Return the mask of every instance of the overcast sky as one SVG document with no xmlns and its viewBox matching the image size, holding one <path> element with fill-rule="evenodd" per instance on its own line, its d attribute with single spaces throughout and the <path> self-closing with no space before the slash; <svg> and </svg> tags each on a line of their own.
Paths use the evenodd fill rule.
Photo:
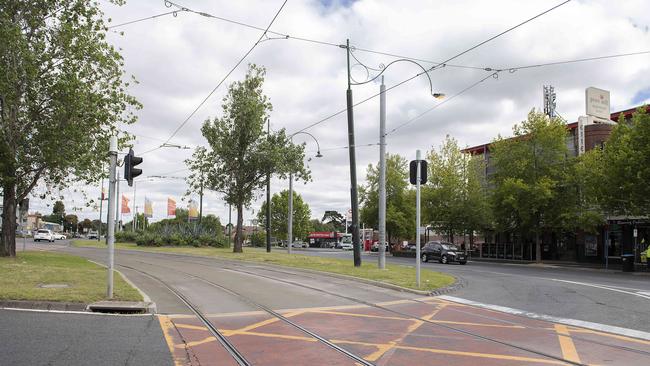
<svg viewBox="0 0 650 366">
<path fill-rule="evenodd" d="M 650 101 L 650 54 L 613 59 L 508 71 L 517 66 L 650 50 L 648 0 L 605 1 L 578 1 L 574 0 L 450 62 L 458 66 L 472 66 L 480 69 L 446 66 L 430 73 L 434 91 L 447 94 L 444 104 L 387 136 L 387 151 L 414 160 L 416 148 L 425 152 L 440 145 L 446 134 L 455 137 L 463 147 L 487 143 L 499 134 L 509 135 L 514 124 L 523 120 L 532 108 L 542 108 L 542 85 L 555 86 L 558 113 L 571 122 L 584 113 L 584 88 L 594 86 L 611 91 L 612 112 Z M 441 0 L 437 1 L 307 1 L 289 0 L 271 28 L 275 32 L 342 45 L 348 37 L 356 50 L 353 55 L 373 69 L 396 58 L 359 50 L 373 50 L 420 59 L 425 68 L 433 65 L 425 61 L 443 61 L 561 2 L 560 0 L 516 1 Z M 261 31 L 187 12 L 179 12 L 176 17 L 169 15 L 116 28 L 125 34 L 109 33 L 108 40 L 122 51 L 127 71 L 140 81 L 129 90 L 144 106 L 135 125 L 121 127 L 137 136 L 134 147 L 137 154 L 161 145 L 260 36 Z M 230 83 L 243 77 L 248 62 L 264 66 L 268 70 L 263 90 L 272 102 L 271 127 L 291 133 L 345 108 L 346 54 L 342 48 L 290 39 L 264 40 L 170 142 L 193 147 L 206 144 L 199 130 L 204 120 L 221 115 L 221 101 Z M 313 218 L 320 218 L 325 210 L 347 211 L 350 206 L 348 153 L 346 113 L 341 114 L 307 130 L 318 139 L 324 157 L 308 161 L 314 181 L 293 185 L 311 207 Z M 137 205 L 142 209 L 145 195 L 154 202 L 154 220 L 166 217 L 166 197 L 175 197 L 180 208 L 187 204 L 180 199 L 187 188 L 183 180 L 146 180 L 147 175 L 187 176 L 184 161 L 193 151 L 165 148 L 144 155 L 143 174 L 137 187 Z M 441 102 L 430 95 L 428 78 L 421 76 L 387 93 L 387 127 L 389 131 Z M 204 1 L 180 0 L 181 6 L 265 28 L 283 1 Z M 357 170 L 360 184 L 364 184 L 367 165 L 378 161 L 378 140 L 379 98 L 375 98 L 354 109 L 356 138 L 357 148 Z M 170 11 L 163 0 L 132 0 L 120 8 L 103 0 L 100 5 L 113 25 Z M 415 65 L 404 62 L 389 67 L 384 74 L 387 88 L 422 71 Z M 218 215 L 226 224 L 229 210 L 219 195 L 206 191 L 203 213 Z M 74 207 L 82 208 L 87 200 L 73 188 L 62 191 L 68 212 Z M 379 92 L 378 81 L 353 87 L 355 103 Z M 454 98 L 448 98 L 490 74 L 483 68 L 506 69 Z M 32 198 L 31 211 L 51 212 L 51 201 Z M 316 143 L 306 135 L 296 135 L 294 142 L 306 142 L 309 157 L 316 154 Z M 288 188 L 287 180 L 272 180 L 272 193 Z M 97 218 L 98 211 L 88 207 L 76 213 L 81 217 Z M 259 208 L 263 191 L 245 216 L 246 223 Z M 355 65 L 352 75 L 359 81 L 366 79 L 365 69 Z M 123 183 L 120 189 L 132 200 L 134 191 Z M 100 187 L 86 187 L 89 196 L 99 196 Z"/>
</svg>

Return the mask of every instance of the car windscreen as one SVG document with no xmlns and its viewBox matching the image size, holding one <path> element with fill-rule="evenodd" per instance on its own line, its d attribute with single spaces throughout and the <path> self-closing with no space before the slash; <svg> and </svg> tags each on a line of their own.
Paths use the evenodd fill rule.
<svg viewBox="0 0 650 366">
<path fill-rule="evenodd" d="M 442 244 L 443 249 L 453 251 L 457 251 L 459 250 L 457 246 L 450 244 Z"/>
<path fill-rule="evenodd" d="M 49 231 L 47 230 L 38 230 L 38 233 L 42 233 L 49 234 Z"/>
</svg>

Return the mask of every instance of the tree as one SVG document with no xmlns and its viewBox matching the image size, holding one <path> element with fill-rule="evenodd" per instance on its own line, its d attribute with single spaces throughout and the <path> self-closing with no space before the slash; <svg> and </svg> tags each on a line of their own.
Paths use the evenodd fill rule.
<svg viewBox="0 0 650 366">
<path fill-rule="evenodd" d="M 647 106 L 638 109 L 633 115 L 629 123 L 624 122 L 622 116 L 618 125 L 614 127 L 612 133 L 601 154 L 595 158 L 600 158 L 600 170 L 595 170 L 598 190 L 595 194 L 606 213 L 633 216 L 647 216 L 650 210 L 650 116 L 647 112 Z"/>
<path fill-rule="evenodd" d="M 209 148 L 198 147 L 191 159 L 185 160 L 191 171 L 188 181 L 191 187 L 195 187 L 200 179 L 204 179 L 204 187 L 223 194 L 226 202 L 235 206 L 237 213 L 237 222 L 234 252 L 242 252 L 243 235 L 242 231 L 244 207 L 248 207 L 257 193 L 266 183 L 266 174 L 274 174 L 283 179 L 292 171 L 296 179 L 309 180 L 309 172 L 304 165 L 304 145 L 293 145 L 283 129 L 277 132 L 266 133 L 265 123 L 272 106 L 262 89 L 265 73 L 264 68 L 254 65 L 250 65 L 245 79 L 231 84 L 222 106 L 223 112 L 222 117 L 206 121 L 201 130 L 209 145 Z"/>
<path fill-rule="evenodd" d="M 331 230 L 322 230 L 325 231 L 335 231 L 340 232 L 345 231 L 345 217 L 337 211 L 329 210 L 325 212 L 321 221 L 324 224 L 331 226 Z"/>
<path fill-rule="evenodd" d="M 271 232 L 274 237 L 280 239 L 288 239 L 288 202 L 289 194 L 288 190 L 284 190 L 279 193 L 275 193 L 271 199 Z M 305 238 L 310 230 L 314 230 L 310 220 L 311 212 L 309 206 L 296 191 L 293 191 L 293 219 L 292 232 L 294 237 Z M 266 223 L 266 202 L 263 202 L 257 216 L 259 223 Z"/>
<path fill-rule="evenodd" d="M 120 123 L 127 125 L 136 121 L 132 111 L 141 106 L 134 98 L 126 93 L 127 82 L 123 81 L 123 58 L 105 39 L 107 30 L 98 2 L 87 0 L 30 1 L 6 0 L 0 7 L 0 114 L 0 183 L 3 193 L 2 245 L 0 245 L 0 256 L 15 256 L 16 203 L 26 197 L 39 182 L 45 182 L 48 187 L 65 187 L 72 181 L 96 182 L 106 161 L 110 136 L 115 134 Z M 114 0 L 119 6 L 124 0 Z"/>
<path fill-rule="evenodd" d="M 64 224 L 65 220 L 64 221 L 65 215 L 65 207 L 63 202 L 59 200 L 57 200 L 54 205 L 53 208 L 52 214 L 44 217 L 43 219 L 48 222 L 50 222 Z"/>
<path fill-rule="evenodd" d="M 386 160 L 386 222 L 387 240 L 391 242 L 397 238 L 412 237 L 415 232 L 415 199 L 409 199 L 407 161 L 399 155 L 389 155 Z M 370 164 L 367 169 L 366 177 L 367 185 L 360 188 L 360 202 L 362 206 L 360 216 L 362 222 L 371 227 L 378 227 L 378 193 L 379 173 L 378 166 Z"/>
<path fill-rule="evenodd" d="M 550 119 L 542 113 L 531 111 L 527 119 L 513 128 L 514 137 L 509 139 L 497 138 L 492 145 L 491 154 L 494 164 L 495 172 L 491 177 L 491 181 L 494 186 L 492 198 L 492 204 L 498 228 L 504 231 L 517 231 L 523 234 L 534 233 L 535 240 L 536 261 L 541 261 L 541 244 L 540 235 L 543 229 L 563 228 L 574 223 L 564 220 L 577 208 L 573 205 L 576 192 L 574 186 L 570 184 L 569 178 L 573 168 L 574 161 L 568 159 L 568 150 L 566 144 L 568 129 L 560 119 Z"/>
<path fill-rule="evenodd" d="M 482 178 L 483 163 L 477 158 L 462 153 L 455 139 L 447 136 L 439 151 L 433 149 L 428 153 L 429 171 L 428 183 L 422 189 L 422 196 L 423 216 L 437 231 L 446 233 L 452 242 L 455 234 L 469 234 L 472 242 L 474 230 L 485 229 L 489 221 L 488 217 L 489 205 L 485 182 Z"/>
<path fill-rule="evenodd" d="M 77 215 L 71 214 L 65 216 L 65 225 L 64 229 L 69 231 L 76 232 L 77 232 L 78 219 Z"/>
</svg>

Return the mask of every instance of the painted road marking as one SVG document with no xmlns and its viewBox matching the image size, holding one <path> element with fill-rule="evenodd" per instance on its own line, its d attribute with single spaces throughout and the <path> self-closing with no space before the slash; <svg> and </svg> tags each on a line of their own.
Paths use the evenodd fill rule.
<svg viewBox="0 0 650 366">
<path fill-rule="evenodd" d="M 573 341 L 570 336 L 569 331 L 566 325 L 559 324 L 555 324 L 555 329 L 558 334 L 558 337 L 563 357 L 565 359 L 572 362 L 581 363 L 580 357 L 579 357 Z"/>
<path fill-rule="evenodd" d="M 462 298 L 445 295 L 437 297 L 450 301 L 505 313 L 523 316 L 555 323 L 560 323 L 593 330 L 616 334 L 627 337 L 635 338 L 650 341 L 650 333 L 642 331 L 597 323 L 572 319 L 557 317 L 544 314 L 540 314 L 498 305 L 488 304 L 478 302 Z"/>
<path fill-rule="evenodd" d="M 579 285 L 584 286 L 597 288 L 632 295 L 638 296 L 646 299 L 650 300 L 650 296 L 642 293 L 637 292 L 627 291 L 603 285 L 594 284 L 581 282 L 556 279 L 549 278 L 549 280 L 566 283 Z"/>
<path fill-rule="evenodd" d="M 171 332 L 174 327 L 174 325 L 169 317 L 163 315 L 159 315 L 158 318 L 163 334 L 165 340 L 169 350 L 172 357 L 172 360 L 175 366 L 181 366 L 184 364 L 184 360 L 180 358 L 175 354 L 174 349 L 175 343 L 174 345 L 173 338 Z"/>
</svg>

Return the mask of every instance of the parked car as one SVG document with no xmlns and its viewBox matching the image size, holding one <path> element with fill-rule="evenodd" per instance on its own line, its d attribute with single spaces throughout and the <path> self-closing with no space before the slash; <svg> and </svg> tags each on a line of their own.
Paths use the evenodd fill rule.
<svg viewBox="0 0 650 366">
<path fill-rule="evenodd" d="M 62 233 L 55 233 L 53 234 L 56 241 L 57 240 L 63 240 L 67 239 L 66 235 Z"/>
<path fill-rule="evenodd" d="M 445 242 L 433 241 L 425 244 L 425 245 L 422 249 L 421 258 L 422 262 L 427 262 L 430 260 L 437 260 L 441 263 L 446 264 L 452 262 L 457 262 L 463 265 L 467 263 L 467 259 L 465 253 L 459 249 L 456 245 Z"/>
<path fill-rule="evenodd" d="M 295 248 L 307 248 L 309 247 L 308 243 L 307 243 L 300 241 L 295 241 L 292 243 L 292 247 Z"/>
<path fill-rule="evenodd" d="M 34 240 L 35 242 L 46 241 L 53 242 L 55 241 L 55 237 L 52 231 L 51 231 L 47 229 L 41 229 L 37 230 L 34 236 Z"/>
<path fill-rule="evenodd" d="M 340 248 L 344 250 L 351 250 L 353 249 L 353 245 L 350 243 L 340 243 Z"/>
<path fill-rule="evenodd" d="M 378 252 L 379 250 L 379 243 L 380 242 L 376 241 L 372 244 L 371 249 L 371 251 L 374 252 Z M 388 243 L 386 242 L 384 242 L 385 247 L 385 251 L 388 252 L 390 251 L 390 247 Z"/>
<path fill-rule="evenodd" d="M 98 232 L 92 230 L 88 232 L 87 237 L 89 239 L 98 239 Z"/>
</svg>

